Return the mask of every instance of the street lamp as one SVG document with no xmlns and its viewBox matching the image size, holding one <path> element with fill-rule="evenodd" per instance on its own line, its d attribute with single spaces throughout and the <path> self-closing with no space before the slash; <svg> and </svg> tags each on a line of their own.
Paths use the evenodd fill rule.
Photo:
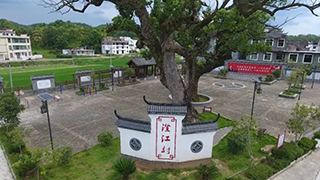
<svg viewBox="0 0 320 180">
<path fill-rule="evenodd" d="M 258 93 L 256 94 L 261 94 L 262 92 L 261 86 L 261 82 L 256 80 L 255 79 L 254 85 L 253 98 L 251 112 L 251 119 L 253 118 L 253 114 L 255 99 L 255 94 Z"/>
<path fill-rule="evenodd" d="M 112 65 L 112 49 L 113 43 L 111 41 L 111 46 L 110 50 L 111 48 L 110 55 L 110 68 L 114 67 Z"/>
<path fill-rule="evenodd" d="M 53 99 L 53 96 L 48 93 L 44 93 L 37 96 L 41 99 L 42 105 L 41 104 L 40 108 L 42 114 L 47 113 L 47 117 L 48 123 L 49 132 L 51 147 L 52 151 L 54 149 L 53 146 L 53 141 L 51 129 L 50 119 L 48 105 L 48 99 Z"/>
<path fill-rule="evenodd" d="M 305 75 L 305 71 L 302 71 L 304 72 L 300 75 L 302 75 L 301 80 L 300 90 L 298 100 L 300 100 L 302 91 L 302 88 L 304 80 Z"/>
<path fill-rule="evenodd" d="M 12 73 L 11 67 L 11 63 L 9 60 L 9 70 L 10 78 L 11 92 L 13 92 L 13 86 Z"/>
</svg>

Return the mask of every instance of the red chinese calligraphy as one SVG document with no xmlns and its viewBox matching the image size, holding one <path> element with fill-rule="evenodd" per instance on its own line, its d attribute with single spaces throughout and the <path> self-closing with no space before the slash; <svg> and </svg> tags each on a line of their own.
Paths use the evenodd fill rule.
<svg viewBox="0 0 320 180">
<path fill-rule="evenodd" d="M 165 153 L 166 152 L 166 148 L 167 147 L 163 146 L 161 152 L 161 153 Z M 170 154 L 170 150 L 171 150 L 169 146 L 167 149 L 167 154 Z"/>
<path fill-rule="evenodd" d="M 162 124 L 162 130 L 160 131 L 164 132 L 162 131 L 166 132 L 170 132 L 170 129 L 168 129 L 172 126 L 169 124 Z"/>
<path fill-rule="evenodd" d="M 161 138 L 161 142 L 166 141 L 170 141 L 170 136 L 166 136 L 162 135 Z"/>
</svg>

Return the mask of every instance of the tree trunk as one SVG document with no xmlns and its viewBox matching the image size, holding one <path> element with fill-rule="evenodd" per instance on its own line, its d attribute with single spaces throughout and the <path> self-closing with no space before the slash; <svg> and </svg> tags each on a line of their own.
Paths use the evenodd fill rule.
<svg viewBox="0 0 320 180">
<path fill-rule="evenodd" d="M 186 89 L 183 81 L 178 71 L 175 59 L 175 53 L 173 52 L 167 51 L 170 50 L 172 45 L 170 39 L 172 38 L 168 38 L 169 40 L 165 42 L 164 41 L 163 48 L 164 58 L 163 62 L 163 66 L 166 83 L 169 90 L 172 96 L 173 102 L 175 104 L 184 104 L 186 103 L 185 94 L 185 89 Z"/>
</svg>

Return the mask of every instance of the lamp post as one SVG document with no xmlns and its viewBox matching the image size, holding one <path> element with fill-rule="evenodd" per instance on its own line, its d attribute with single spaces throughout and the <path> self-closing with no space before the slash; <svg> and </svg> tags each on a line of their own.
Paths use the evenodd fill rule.
<svg viewBox="0 0 320 180">
<path fill-rule="evenodd" d="M 13 92 L 13 86 L 12 75 L 11 66 L 11 62 L 9 62 L 9 70 L 10 78 L 11 92 Z"/>
<path fill-rule="evenodd" d="M 315 65 L 313 68 L 313 73 L 312 84 L 311 89 L 313 89 L 315 78 L 315 76 L 317 68 Z"/>
<path fill-rule="evenodd" d="M 113 43 L 111 41 L 111 46 L 110 50 L 111 48 L 110 53 L 110 68 L 114 67 L 112 65 L 112 49 Z"/>
<path fill-rule="evenodd" d="M 258 93 L 256 94 L 261 94 L 262 92 L 261 86 L 261 82 L 256 80 L 255 79 L 254 85 L 253 98 L 251 112 L 251 116 L 250 116 L 252 120 L 253 118 L 253 114 L 255 99 L 255 94 Z"/>
<path fill-rule="evenodd" d="M 302 71 L 304 72 L 300 75 L 302 75 L 301 80 L 300 90 L 298 100 L 300 100 L 301 96 L 303 83 L 304 81 L 305 71 Z"/>
<path fill-rule="evenodd" d="M 49 132 L 51 147 L 52 151 L 54 149 L 53 146 L 53 142 L 51 128 L 49 113 L 47 100 L 42 100 L 42 106 L 40 107 L 41 111 L 41 113 L 47 113 L 47 117 L 48 123 Z"/>
</svg>

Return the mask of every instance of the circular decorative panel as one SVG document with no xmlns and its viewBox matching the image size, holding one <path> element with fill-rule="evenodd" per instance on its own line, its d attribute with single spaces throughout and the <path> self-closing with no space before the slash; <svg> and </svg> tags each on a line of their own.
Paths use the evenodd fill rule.
<svg viewBox="0 0 320 180">
<path fill-rule="evenodd" d="M 140 141 L 141 140 L 135 139 L 137 138 L 132 138 L 129 143 L 130 146 L 133 150 L 138 151 L 141 149 L 142 145 Z"/>
<path fill-rule="evenodd" d="M 192 143 L 190 149 L 191 147 L 191 151 L 194 153 L 199 153 L 203 148 L 203 143 L 200 141 L 196 141 Z"/>
</svg>

